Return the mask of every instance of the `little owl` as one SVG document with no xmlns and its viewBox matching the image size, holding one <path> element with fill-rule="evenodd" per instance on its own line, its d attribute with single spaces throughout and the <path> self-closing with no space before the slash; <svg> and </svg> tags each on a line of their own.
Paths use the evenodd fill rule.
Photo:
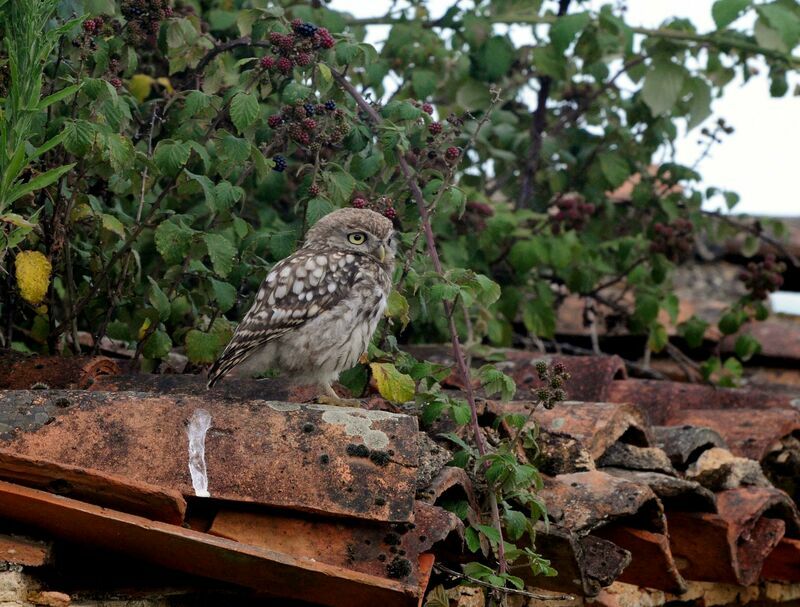
<svg viewBox="0 0 800 607">
<path fill-rule="evenodd" d="M 346 208 L 331 213 L 319 220 L 308 232 L 303 246 L 293 254 L 277 263 L 263 281 L 253 304 L 236 330 L 232 339 L 209 372 L 208 388 L 212 386 L 238 364 L 245 374 L 277 369 L 290 376 L 295 383 L 320 385 L 326 395 L 320 400 L 332 404 L 343 405 L 352 403 L 338 397 L 331 385 L 341 372 L 354 366 L 367 347 L 385 308 L 390 290 L 396 244 L 392 222 L 373 210 Z"/>
</svg>

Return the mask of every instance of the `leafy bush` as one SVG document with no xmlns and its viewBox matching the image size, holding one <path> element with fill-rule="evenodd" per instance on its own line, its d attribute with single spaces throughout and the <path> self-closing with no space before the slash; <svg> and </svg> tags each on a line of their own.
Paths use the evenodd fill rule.
<svg viewBox="0 0 800 607">
<path fill-rule="evenodd" d="M 696 168 L 668 162 L 652 168 L 657 152 L 671 147 L 683 123 L 694 129 L 709 118 L 711 100 L 722 95 L 739 70 L 747 79 L 756 60 L 767 64 L 771 95 L 784 95 L 800 35 L 800 6 L 782 1 L 717 0 L 712 6 L 716 30 L 700 34 L 689 20 L 676 17 L 655 30 L 628 25 L 624 12 L 608 4 L 595 13 L 578 3 L 519 0 L 478 1 L 474 11 L 453 7 L 433 22 L 423 7 L 362 21 L 323 6 L 261 0 L 179 0 L 173 7 L 164 0 L 1 0 L 3 43 L 0 59 L 0 309 L 0 345 L 39 351 L 80 351 L 78 332 L 90 332 L 96 349 L 103 335 L 127 342 L 150 370 L 175 347 L 182 347 L 194 368 L 210 363 L 222 349 L 270 265 L 292 251 L 309 225 L 338 206 L 370 206 L 395 220 L 406 244 L 389 310 L 392 322 L 373 354 L 385 362 L 373 372 L 404 395 L 411 375 L 429 418 L 447 411 L 461 423 L 469 422 L 471 404 L 443 399 L 437 391 L 443 370 L 398 353 L 397 342 L 465 338 L 468 345 L 510 346 L 520 335 L 547 340 L 555 335 L 556 309 L 568 292 L 612 307 L 632 332 L 647 336 L 650 351 L 668 346 L 662 310 L 675 322 L 679 305 L 670 283 L 671 269 L 688 258 L 694 236 L 729 232 L 733 223 L 701 211 L 704 200 L 722 194 L 732 207 L 738 199 L 733 192 L 699 189 Z M 751 291 L 722 316 L 720 330 L 732 334 L 749 318 L 765 318 L 764 294 L 778 285 L 779 266 L 754 265 L 742 279 Z M 532 472 L 515 468 L 513 452 L 483 453 L 464 450 L 489 471 L 513 539 L 520 523 L 504 494 L 518 495 L 519 484 L 502 491 L 506 464 L 529 484 Z M 380 51 L 362 41 L 367 23 L 389 24 L 389 36 Z M 489 390 L 509 396 L 514 383 L 489 368 L 479 376 Z M 701 343 L 707 324 L 694 317 L 678 327 L 689 346 Z M 707 361 L 706 374 L 727 377 L 741 365 L 736 358 Z M 515 47 L 507 32 L 510 25 L 533 27 L 534 44 Z M 720 122 L 704 131 L 712 143 L 731 128 Z M 605 299 L 610 286 L 622 287 L 633 299 Z M 745 12 L 757 16 L 752 31 L 735 27 Z M 365 366 L 347 375 L 352 386 L 365 385 Z M 530 84 L 537 90 L 534 110 L 520 101 Z M 626 183 L 635 185 L 623 202 L 608 194 Z M 757 349 L 749 341 L 736 350 L 744 360 Z M 499 583 L 516 584 L 501 566 Z"/>
</svg>

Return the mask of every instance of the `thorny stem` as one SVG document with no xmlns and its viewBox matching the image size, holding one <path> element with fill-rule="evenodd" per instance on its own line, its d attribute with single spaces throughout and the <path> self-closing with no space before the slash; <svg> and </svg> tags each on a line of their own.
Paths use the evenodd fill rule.
<svg viewBox="0 0 800 607">
<path fill-rule="evenodd" d="M 552 595 L 536 593 L 512 588 L 505 588 L 499 587 L 490 583 L 451 569 L 436 562 L 433 567 L 441 572 L 456 578 L 465 580 L 480 586 L 510 594 L 514 594 L 534 599 L 555 601 L 560 600 L 575 600 L 575 596 L 566 594 L 558 595 Z"/>
<path fill-rule="evenodd" d="M 450 335 L 454 359 L 463 381 L 465 393 L 471 412 L 471 426 L 479 455 L 484 459 L 487 454 L 486 442 L 479 423 L 474 393 L 466 360 L 453 315 L 453 304 L 448 301 L 443 301 Z M 428 208 L 413 172 L 403 154 L 398 154 L 398 165 L 417 205 L 428 251 L 435 270 L 440 277 L 444 278 L 444 271 L 439 257 Z M 331 70 L 335 80 L 354 100 L 374 124 L 379 125 L 382 120 L 377 112 L 342 74 L 335 70 Z M 496 495 L 492 488 L 489 493 L 493 525 L 501 538 L 497 548 L 500 573 L 505 574 L 508 569 Z"/>
</svg>

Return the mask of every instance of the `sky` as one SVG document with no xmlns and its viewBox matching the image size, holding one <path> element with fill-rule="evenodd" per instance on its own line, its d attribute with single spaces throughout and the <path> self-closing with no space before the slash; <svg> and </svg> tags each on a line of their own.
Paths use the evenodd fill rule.
<svg viewBox="0 0 800 607">
<path fill-rule="evenodd" d="M 705 158 L 698 168 L 704 179 L 703 186 L 714 186 L 738 192 L 742 199 L 733 212 L 777 216 L 800 216 L 800 97 L 791 96 L 791 92 L 800 79 L 790 82 L 790 93 L 782 98 L 771 98 L 765 70 L 745 83 L 736 81 L 727 86 L 724 98 L 713 101 L 710 122 L 721 116 L 736 132 L 725 137 L 723 144 L 714 147 L 709 157 Z M 700 32 L 712 30 L 714 25 L 711 15 L 712 0 L 628 0 L 628 24 L 654 28 L 667 19 L 674 16 L 689 18 Z M 390 5 L 390 0 L 331 0 L 330 9 L 347 11 L 357 17 L 379 16 L 385 14 Z M 691 166 L 703 151 L 698 142 L 701 126 L 687 134 L 683 134 L 676 146 L 677 161 Z M 453 0 L 428 0 L 426 4 L 433 18 L 440 16 Z M 371 25 L 367 40 L 376 45 L 385 38 L 387 27 Z M 528 28 L 516 27 L 510 33 L 516 44 L 531 41 Z M 591 9 L 596 9 L 606 2 L 591 0 L 585 3 Z M 707 208 L 714 209 L 725 206 L 721 201 L 709 201 Z"/>
</svg>

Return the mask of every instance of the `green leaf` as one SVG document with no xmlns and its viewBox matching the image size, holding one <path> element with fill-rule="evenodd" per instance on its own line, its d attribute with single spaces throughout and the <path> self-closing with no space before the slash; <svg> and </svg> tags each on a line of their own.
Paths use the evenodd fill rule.
<svg viewBox="0 0 800 607">
<path fill-rule="evenodd" d="M 648 348 L 654 352 L 661 352 L 667 344 L 669 339 L 666 329 L 662 324 L 659 323 L 651 329 L 648 340 Z"/>
<path fill-rule="evenodd" d="M 148 276 L 148 279 L 151 285 L 148 299 L 151 305 L 158 311 L 160 321 L 164 322 L 170 318 L 171 312 L 170 300 L 158 284 L 152 277 Z"/>
<path fill-rule="evenodd" d="M 412 86 L 418 99 L 424 99 L 430 96 L 435 92 L 439 79 L 439 77 L 433 71 L 422 69 L 414 69 L 412 72 Z"/>
<path fill-rule="evenodd" d="M 718 322 L 718 326 L 721 332 L 726 335 L 732 335 L 738 331 L 744 321 L 743 315 L 740 311 L 732 310 L 722 316 Z"/>
<path fill-rule="evenodd" d="M 689 106 L 689 117 L 687 125 L 687 129 L 691 130 L 703 122 L 711 113 L 711 89 L 707 82 L 700 78 L 694 78 L 691 83 L 692 95 Z"/>
<path fill-rule="evenodd" d="M 623 156 L 617 153 L 605 152 L 598 155 L 599 162 L 602 173 L 612 188 L 615 188 L 623 184 L 630 174 L 630 168 Z"/>
<path fill-rule="evenodd" d="M 509 509 L 504 512 L 503 518 L 507 535 L 509 540 L 515 541 L 521 538 L 528 528 L 528 518 L 521 512 Z"/>
<path fill-rule="evenodd" d="M 201 111 L 209 107 L 211 103 L 211 96 L 199 90 L 191 90 L 185 99 L 183 111 L 181 113 L 181 118 L 189 118 L 193 117 Z"/>
<path fill-rule="evenodd" d="M 552 26 L 550 30 L 550 40 L 557 52 L 561 53 L 565 52 L 572 42 L 577 34 L 583 30 L 590 23 L 590 14 L 584 10 L 584 12 L 565 15 L 558 18 Z"/>
<path fill-rule="evenodd" d="M 119 219 L 112 215 L 105 213 L 103 213 L 101 217 L 102 228 L 115 234 L 121 238 L 125 239 L 125 228 Z"/>
<path fill-rule="evenodd" d="M 761 351 L 761 344 L 752 335 L 746 334 L 738 336 L 735 342 L 734 349 L 737 357 L 743 361 L 748 361 L 755 355 Z"/>
<path fill-rule="evenodd" d="M 212 289 L 214 294 L 214 298 L 218 305 L 220 313 L 225 313 L 233 307 L 236 302 L 237 296 L 237 291 L 235 287 L 229 283 L 210 278 Z"/>
<path fill-rule="evenodd" d="M 308 201 L 307 214 L 307 225 L 310 226 L 314 225 L 321 218 L 335 210 L 334 206 L 331 202 L 324 198 L 317 197 Z"/>
<path fill-rule="evenodd" d="M 152 359 L 158 359 L 165 358 L 169 353 L 172 347 L 172 342 L 168 334 L 164 331 L 160 330 L 156 330 L 148 337 L 143 346 L 142 353 L 145 358 Z"/>
<path fill-rule="evenodd" d="M 326 190 L 330 195 L 334 203 L 342 205 L 348 202 L 355 188 L 355 179 L 349 174 L 339 170 L 326 171 L 323 176 L 326 186 Z"/>
<path fill-rule="evenodd" d="M 514 46 L 508 38 L 503 36 L 494 36 L 485 42 L 473 56 L 474 66 L 473 75 L 481 80 L 492 82 L 497 81 L 507 73 L 515 60 L 516 52 Z"/>
<path fill-rule="evenodd" d="M 399 320 L 402 324 L 404 330 L 410 321 L 409 310 L 409 304 L 407 300 L 402 294 L 394 290 L 390 292 L 387 302 L 386 315 L 390 318 Z"/>
<path fill-rule="evenodd" d="M 370 368 L 376 380 L 378 390 L 382 397 L 392 402 L 401 403 L 413 400 L 415 393 L 415 384 L 413 379 L 409 376 L 400 372 L 392 363 L 370 363 Z"/>
<path fill-rule="evenodd" d="M 468 527 L 465 531 L 464 538 L 465 536 L 465 541 L 469 550 L 474 553 L 479 551 L 481 547 L 480 544 L 480 538 L 477 530 L 472 527 Z"/>
<path fill-rule="evenodd" d="M 500 533 L 497 529 L 488 525 L 478 524 L 474 526 L 494 544 L 499 544 L 502 540 Z"/>
<path fill-rule="evenodd" d="M 534 238 L 516 241 L 509 252 L 508 260 L 514 270 L 520 274 L 524 274 L 528 272 L 536 266 L 545 265 L 547 257 L 547 253 L 541 240 L 542 239 Z"/>
<path fill-rule="evenodd" d="M 5 201 L 6 203 L 10 203 L 30 193 L 49 186 L 74 167 L 76 163 L 72 163 L 67 165 L 51 169 L 42 173 L 25 183 L 17 185 L 10 190 Z"/>
<path fill-rule="evenodd" d="M 657 58 L 647 73 L 641 92 L 642 98 L 649 108 L 654 116 L 668 114 L 678 100 L 681 92 L 686 74 L 685 68 L 665 59 Z"/>
<path fill-rule="evenodd" d="M 188 251 L 194 231 L 182 224 L 174 220 L 168 220 L 163 222 L 156 228 L 154 237 L 157 250 L 168 264 L 176 264 L 182 262 Z"/>
<path fill-rule="evenodd" d="M 217 209 L 214 185 L 211 179 L 203 175 L 194 174 L 187 170 L 185 170 L 186 176 L 200 184 L 203 190 L 208 207 L 213 210 Z"/>
<path fill-rule="evenodd" d="M 752 0 L 717 0 L 712 7 L 712 16 L 718 29 L 722 29 L 737 19 L 744 10 L 750 6 Z"/>
<path fill-rule="evenodd" d="M 375 153 L 365 158 L 360 156 L 354 156 L 351 161 L 350 166 L 350 171 L 353 177 L 359 180 L 365 180 L 377 174 L 383 164 L 383 155 Z"/>
<path fill-rule="evenodd" d="M 701 346 L 703 342 L 705 333 L 709 323 L 702 319 L 695 316 L 693 316 L 679 325 L 678 326 L 678 332 L 686 341 L 689 348 L 697 348 Z"/>
<path fill-rule="evenodd" d="M 233 260 L 237 252 L 236 247 L 226 238 L 220 234 L 205 234 L 203 238 L 215 272 L 222 277 L 226 277 L 230 272 L 233 266 Z"/>
<path fill-rule="evenodd" d="M 480 83 L 474 80 L 469 80 L 461 86 L 456 93 L 456 103 L 465 110 L 469 111 L 482 110 L 487 108 L 491 104 L 491 99 L 488 85 Z"/>
<path fill-rule="evenodd" d="M 471 419 L 471 409 L 467 402 L 462 400 L 455 400 L 450 403 L 450 411 L 454 421 L 458 426 L 463 426 L 469 423 Z"/>
<path fill-rule="evenodd" d="M 478 377 L 487 396 L 490 397 L 498 393 L 503 401 L 511 400 L 516 392 L 516 385 L 513 379 L 492 365 L 484 365 L 478 371 Z"/>
<path fill-rule="evenodd" d="M 79 91 L 82 85 L 80 84 L 72 84 L 40 100 L 36 108 L 39 111 L 45 110 L 52 105 L 71 95 L 73 95 Z"/>
<path fill-rule="evenodd" d="M 158 143 L 154 152 L 153 159 L 156 165 L 165 175 L 171 176 L 176 174 L 184 165 L 188 160 L 191 152 L 191 148 L 187 143 L 170 140 L 163 140 Z"/>
<path fill-rule="evenodd" d="M 214 186 L 214 208 L 219 211 L 226 210 L 230 208 L 234 204 L 241 200 L 244 195 L 244 190 L 240 187 L 234 185 L 227 181 L 221 181 Z"/>
<path fill-rule="evenodd" d="M 218 336 L 210 333 L 205 333 L 196 329 L 193 329 L 187 332 L 185 339 L 186 354 L 190 362 L 197 364 L 209 364 L 214 362 L 222 350 L 223 346 Z"/>
<path fill-rule="evenodd" d="M 248 128 L 254 123 L 259 113 L 259 103 L 257 98 L 254 94 L 240 91 L 232 98 L 230 109 L 230 115 L 233 122 L 240 133 L 244 132 Z"/>
<path fill-rule="evenodd" d="M 94 138 L 95 128 L 93 124 L 85 120 L 71 120 L 64 125 L 64 148 L 71 154 L 78 156 L 83 156 L 88 152 Z"/>
</svg>

